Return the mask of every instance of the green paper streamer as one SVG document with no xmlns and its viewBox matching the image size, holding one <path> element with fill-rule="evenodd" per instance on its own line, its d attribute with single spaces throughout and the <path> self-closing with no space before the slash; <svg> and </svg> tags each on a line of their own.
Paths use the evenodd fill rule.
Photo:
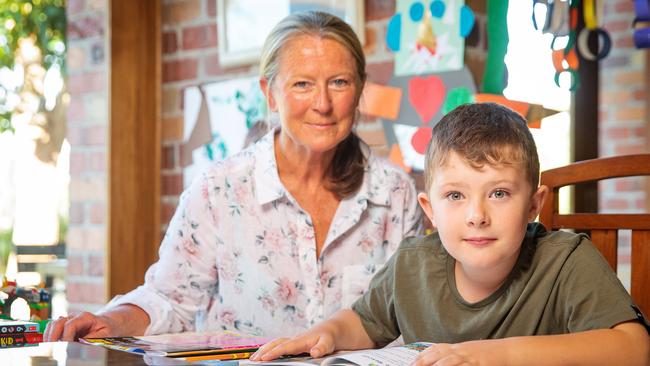
<svg viewBox="0 0 650 366">
<path fill-rule="evenodd" d="M 505 73 L 505 65 L 504 60 L 507 50 L 509 39 L 507 24 L 507 15 L 509 0 L 488 0 L 487 9 L 487 25 L 488 51 L 483 81 L 483 93 L 502 95 L 505 87 L 504 77 Z"/>
</svg>

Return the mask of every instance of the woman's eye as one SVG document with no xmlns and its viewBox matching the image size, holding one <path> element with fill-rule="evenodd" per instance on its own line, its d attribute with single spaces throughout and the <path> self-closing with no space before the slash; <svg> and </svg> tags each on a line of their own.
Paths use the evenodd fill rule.
<svg viewBox="0 0 650 366">
<path fill-rule="evenodd" d="M 450 200 L 454 201 L 462 199 L 462 194 L 458 192 L 451 192 L 447 194 L 447 198 Z"/>
<path fill-rule="evenodd" d="M 348 85 L 348 81 L 344 79 L 335 79 L 334 81 L 333 79 L 333 84 L 338 87 L 342 87 Z"/>
<path fill-rule="evenodd" d="M 300 88 L 306 88 L 308 85 L 309 84 L 305 81 L 299 81 L 294 83 L 294 86 Z"/>
<path fill-rule="evenodd" d="M 493 197 L 498 199 L 505 198 L 508 196 L 508 192 L 507 192 L 504 190 L 497 190 L 492 193 Z"/>
</svg>

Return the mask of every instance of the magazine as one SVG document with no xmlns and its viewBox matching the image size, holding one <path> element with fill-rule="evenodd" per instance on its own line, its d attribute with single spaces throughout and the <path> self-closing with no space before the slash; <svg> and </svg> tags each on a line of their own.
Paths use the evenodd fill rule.
<svg viewBox="0 0 650 366">
<path fill-rule="evenodd" d="M 406 344 L 406 345 L 376 349 L 339 353 L 326 357 L 317 359 L 309 358 L 287 358 L 264 362 L 244 361 L 239 361 L 239 365 L 283 365 L 308 366 L 312 365 L 331 366 L 399 366 L 411 364 L 420 352 L 429 347 L 433 343 L 421 342 Z"/>
<path fill-rule="evenodd" d="M 228 331 L 217 331 L 215 332 L 191 332 L 145 336 L 119 337 L 93 338 L 81 338 L 80 341 L 87 344 L 101 346 L 111 349 L 138 354 L 146 354 L 155 356 L 182 357 L 229 354 L 240 358 L 253 353 L 269 339 Z"/>
</svg>

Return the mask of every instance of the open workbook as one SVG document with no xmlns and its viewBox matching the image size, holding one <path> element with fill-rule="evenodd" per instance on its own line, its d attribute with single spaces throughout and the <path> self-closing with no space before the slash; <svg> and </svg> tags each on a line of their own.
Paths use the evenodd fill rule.
<svg viewBox="0 0 650 366">
<path fill-rule="evenodd" d="M 315 365 L 328 366 L 401 366 L 410 364 L 414 361 L 418 354 L 431 345 L 431 343 L 423 342 L 417 342 L 405 345 L 386 348 L 339 353 L 326 357 L 318 359 L 306 358 L 286 358 L 267 362 L 239 361 L 239 365 L 277 365 L 298 366 L 302 365 L 307 366 Z"/>
<path fill-rule="evenodd" d="M 81 338 L 80 341 L 84 343 L 132 353 L 171 357 L 193 357 L 226 354 L 233 356 L 228 358 L 247 358 L 269 339 L 227 331 L 219 331 L 217 332 L 205 332 L 201 333 L 191 332 L 145 336 L 92 338 Z"/>
</svg>

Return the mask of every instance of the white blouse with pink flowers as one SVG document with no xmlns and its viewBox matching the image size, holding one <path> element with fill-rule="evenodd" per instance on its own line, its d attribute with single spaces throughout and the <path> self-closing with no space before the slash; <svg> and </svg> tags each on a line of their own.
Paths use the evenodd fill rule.
<svg viewBox="0 0 650 366">
<path fill-rule="evenodd" d="M 404 237 L 420 234 L 422 230 L 421 212 L 417 205 L 415 187 L 410 177 L 399 168 L 382 159 L 369 155 L 362 186 L 356 194 L 341 201 L 329 229 L 320 257 L 316 257 L 316 245 L 311 217 L 298 204 L 282 184 L 279 178 L 274 153 L 274 135 L 272 131 L 257 143 L 234 156 L 213 165 L 199 176 L 183 194 L 159 249 L 159 260 L 147 270 L 144 285 L 111 301 L 106 308 L 125 303 L 135 304 L 148 313 L 151 321 L 145 334 L 157 334 L 195 330 L 197 314 L 202 314 L 200 328 L 208 330 L 234 330 L 268 337 L 289 336 L 305 330 L 343 307 L 349 307 L 356 298 L 364 292 L 373 274 L 388 260 Z"/>
</svg>

